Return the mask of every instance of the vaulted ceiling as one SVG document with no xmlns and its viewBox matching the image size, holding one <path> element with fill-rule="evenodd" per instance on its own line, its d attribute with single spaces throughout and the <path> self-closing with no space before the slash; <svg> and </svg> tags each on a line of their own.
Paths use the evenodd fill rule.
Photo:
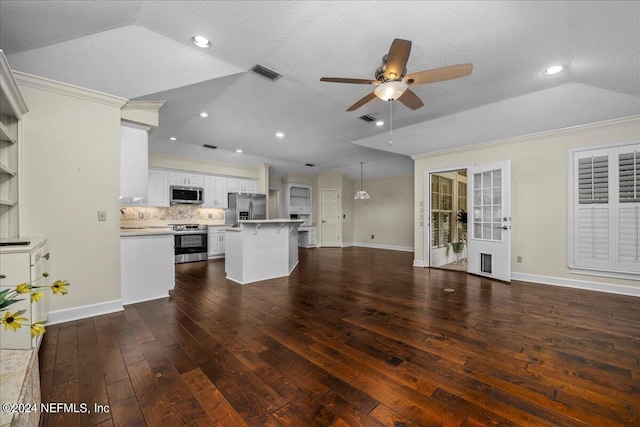
<svg viewBox="0 0 640 427">
<path fill-rule="evenodd" d="M 306 174 L 332 169 L 358 177 L 360 160 L 366 162 L 367 177 L 413 172 L 413 163 L 409 155 L 640 113 L 640 1 L 605 2 L 581 1 L 370 1 L 10 1 L 0 0 L 0 43 L 13 69 L 133 99 L 168 100 L 161 111 L 160 126 L 150 137 L 150 151 L 249 165 L 271 163 L 273 177 L 288 172 Z M 372 90 L 371 86 L 319 82 L 320 76 L 371 78 L 394 38 L 409 39 L 413 44 L 407 68 L 409 73 L 461 63 L 473 63 L 473 74 L 460 79 L 412 87 L 426 105 L 415 112 L 396 102 L 393 106 L 394 143 L 389 145 L 389 104 L 376 99 L 353 113 L 344 110 Z M 274 83 L 247 70 L 258 63 L 285 75 Z M 210 38 L 212 48 L 197 49 L 190 41 L 196 33 Z M 553 76 L 542 76 L 543 69 L 556 64 L 568 65 L 568 70 Z M 358 118 L 366 113 L 386 122 L 379 127 Z M 217 151 L 201 147 L 203 143 L 218 146 Z M 204 110 L 210 115 L 205 120 L 197 115 Z M 284 138 L 275 137 L 277 130 L 286 133 Z"/>
</svg>

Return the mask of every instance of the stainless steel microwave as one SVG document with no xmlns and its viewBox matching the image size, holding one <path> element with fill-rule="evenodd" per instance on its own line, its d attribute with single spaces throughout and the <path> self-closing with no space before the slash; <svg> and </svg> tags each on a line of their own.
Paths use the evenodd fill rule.
<svg viewBox="0 0 640 427">
<path fill-rule="evenodd" d="M 203 189 L 195 187 L 187 187 L 172 186 L 170 189 L 170 204 L 203 204 Z"/>
</svg>

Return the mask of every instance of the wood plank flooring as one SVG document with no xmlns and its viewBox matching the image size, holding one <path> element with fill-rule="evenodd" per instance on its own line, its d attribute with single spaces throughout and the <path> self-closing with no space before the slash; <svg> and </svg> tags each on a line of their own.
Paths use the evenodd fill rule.
<svg viewBox="0 0 640 427">
<path fill-rule="evenodd" d="M 300 250 L 300 264 L 291 276 L 242 286 L 224 279 L 224 260 L 177 265 L 176 287 L 170 298 L 127 306 L 125 311 L 49 327 L 40 350 L 42 401 L 109 405 L 110 412 L 43 414 L 42 426 L 470 426 L 504 425 L 561 426 L 640 426 L 640 298 L 517 282 L 509 285 L 458 272 L 411 267 L 412 254 L 364 248 Z M 445 293 L 442 288 L 454 288 L 456 293 Z"/>
</svg>

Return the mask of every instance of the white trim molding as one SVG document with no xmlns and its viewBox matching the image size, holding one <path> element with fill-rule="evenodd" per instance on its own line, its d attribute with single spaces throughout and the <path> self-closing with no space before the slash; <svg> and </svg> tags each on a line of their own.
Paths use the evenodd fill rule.
<svg viewBox="0 0 640 427">
<path fill-rule="evenodd" d="M 381 244 L 359 243 L 354 243 L 351 245 L 358 247 L 372 248 L 379 249 L 391 250 L 407 252 L 414 252 L 414 247 L 410 246 L 385 245 Z M 343 247 L 345 246 L 347 245 L 343 245 Z"/>
<path fill-rule="evenodd" d="M 426 266 L 424 260 L 414 259 L 413 263 L 413 267 L 418 267 L 425 268 Z"/>
<path fill-rule="evenodd" d="M 515 280 L 542 284 L 580 289 L 603 292 L 617 294 L 640 297 L 640 287 L 636 287 L 598 282 L 591 282 L 579 280 L 554 277 L 512 272 L 512 280 Z"/>
<path fill-rule="evenodd" d="M 47 325 L 52 325 L 77 320 L 123 311 L 124 309 L 122 300 L 115 300 L 111 301 L 77 307 L 49 312 L 48 316 Z"/>
<path fill-rule="evenodd" d="M 18 84 L 20 85 L 48 91 L 93 102 L 99 103 L 118 108 L 122 108 L 128 101 L 128 99 L 96 91 L 68 84 L 21 72 L 15 71 L 13 73 Z"/>
</svg>

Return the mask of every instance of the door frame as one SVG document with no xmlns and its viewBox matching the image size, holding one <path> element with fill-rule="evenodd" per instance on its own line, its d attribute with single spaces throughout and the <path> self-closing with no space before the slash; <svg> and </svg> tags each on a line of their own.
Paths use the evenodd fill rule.
<svg viewBox="0 0 640 427">
<path fill-rule="evenodd" d="M 338 191 L 338 221 L 339 219 L 338 227 L 338 231 L 339 235 L 338 237 L 339 245 L 336 247 L 343 247 L 342 218 L 342 196 L 340 188 L 324 188 L 319 190 L 319 214 L 318 229 L 317 238 L 319 236 L 319 247 L 324 247 L 322 224 L 322 191 Z"/>
<path fill-rule="evenodd" d="M 507 283 L 511 282 L 511 257 L 512 247 L 511 218 L 512 214 L 511 191 L 512 180 L 511 173 L 511 159 L 472 166 L 476 170 L 468 171 L 468 192 L 467 199 L 470 204 L 470 225 L 468 229 L 467 262 L 467 273 L 487 277 Z M 501 241 L 474 238 L 475 228 L 472 210 L 475 206 L 474 199 L 474 174 L 481 174 L 493 170 L 501 170 L 501 191 L 502 211 L 500 221 L 500 228 L 504 228 Z M 483 254 L 491 255 L 491 273 L 480 272 L 479 257 L 473 256 Z M 498 265 L 495 261 L 506 261 L 500 264 L 503 268 L 493 268 Z M 490 225 L 494 224 L 492 219 Z M 492 255 L 497 255 L 497 258 Z"/>
<path fill-rule="evenodd" d="M 430 222 L 431 204 L 431 174 L 449 172 L 454 172 L 460 170 L 467 170 L 476 165 L 472 164 L 464 164 L 462 165 L 431 169 L 425 169 L 423 178 L 424 186 L 424 192 L 423 196 L 424 203 L 420 210 L 419 215 L 422 215 L 421 222 L 422 220 L 423 247 L 423 267 L 430 268 L 430 248 L 431 226 Z M 424 216 L 426 212 L 429 216 Z"/>
</svg>

